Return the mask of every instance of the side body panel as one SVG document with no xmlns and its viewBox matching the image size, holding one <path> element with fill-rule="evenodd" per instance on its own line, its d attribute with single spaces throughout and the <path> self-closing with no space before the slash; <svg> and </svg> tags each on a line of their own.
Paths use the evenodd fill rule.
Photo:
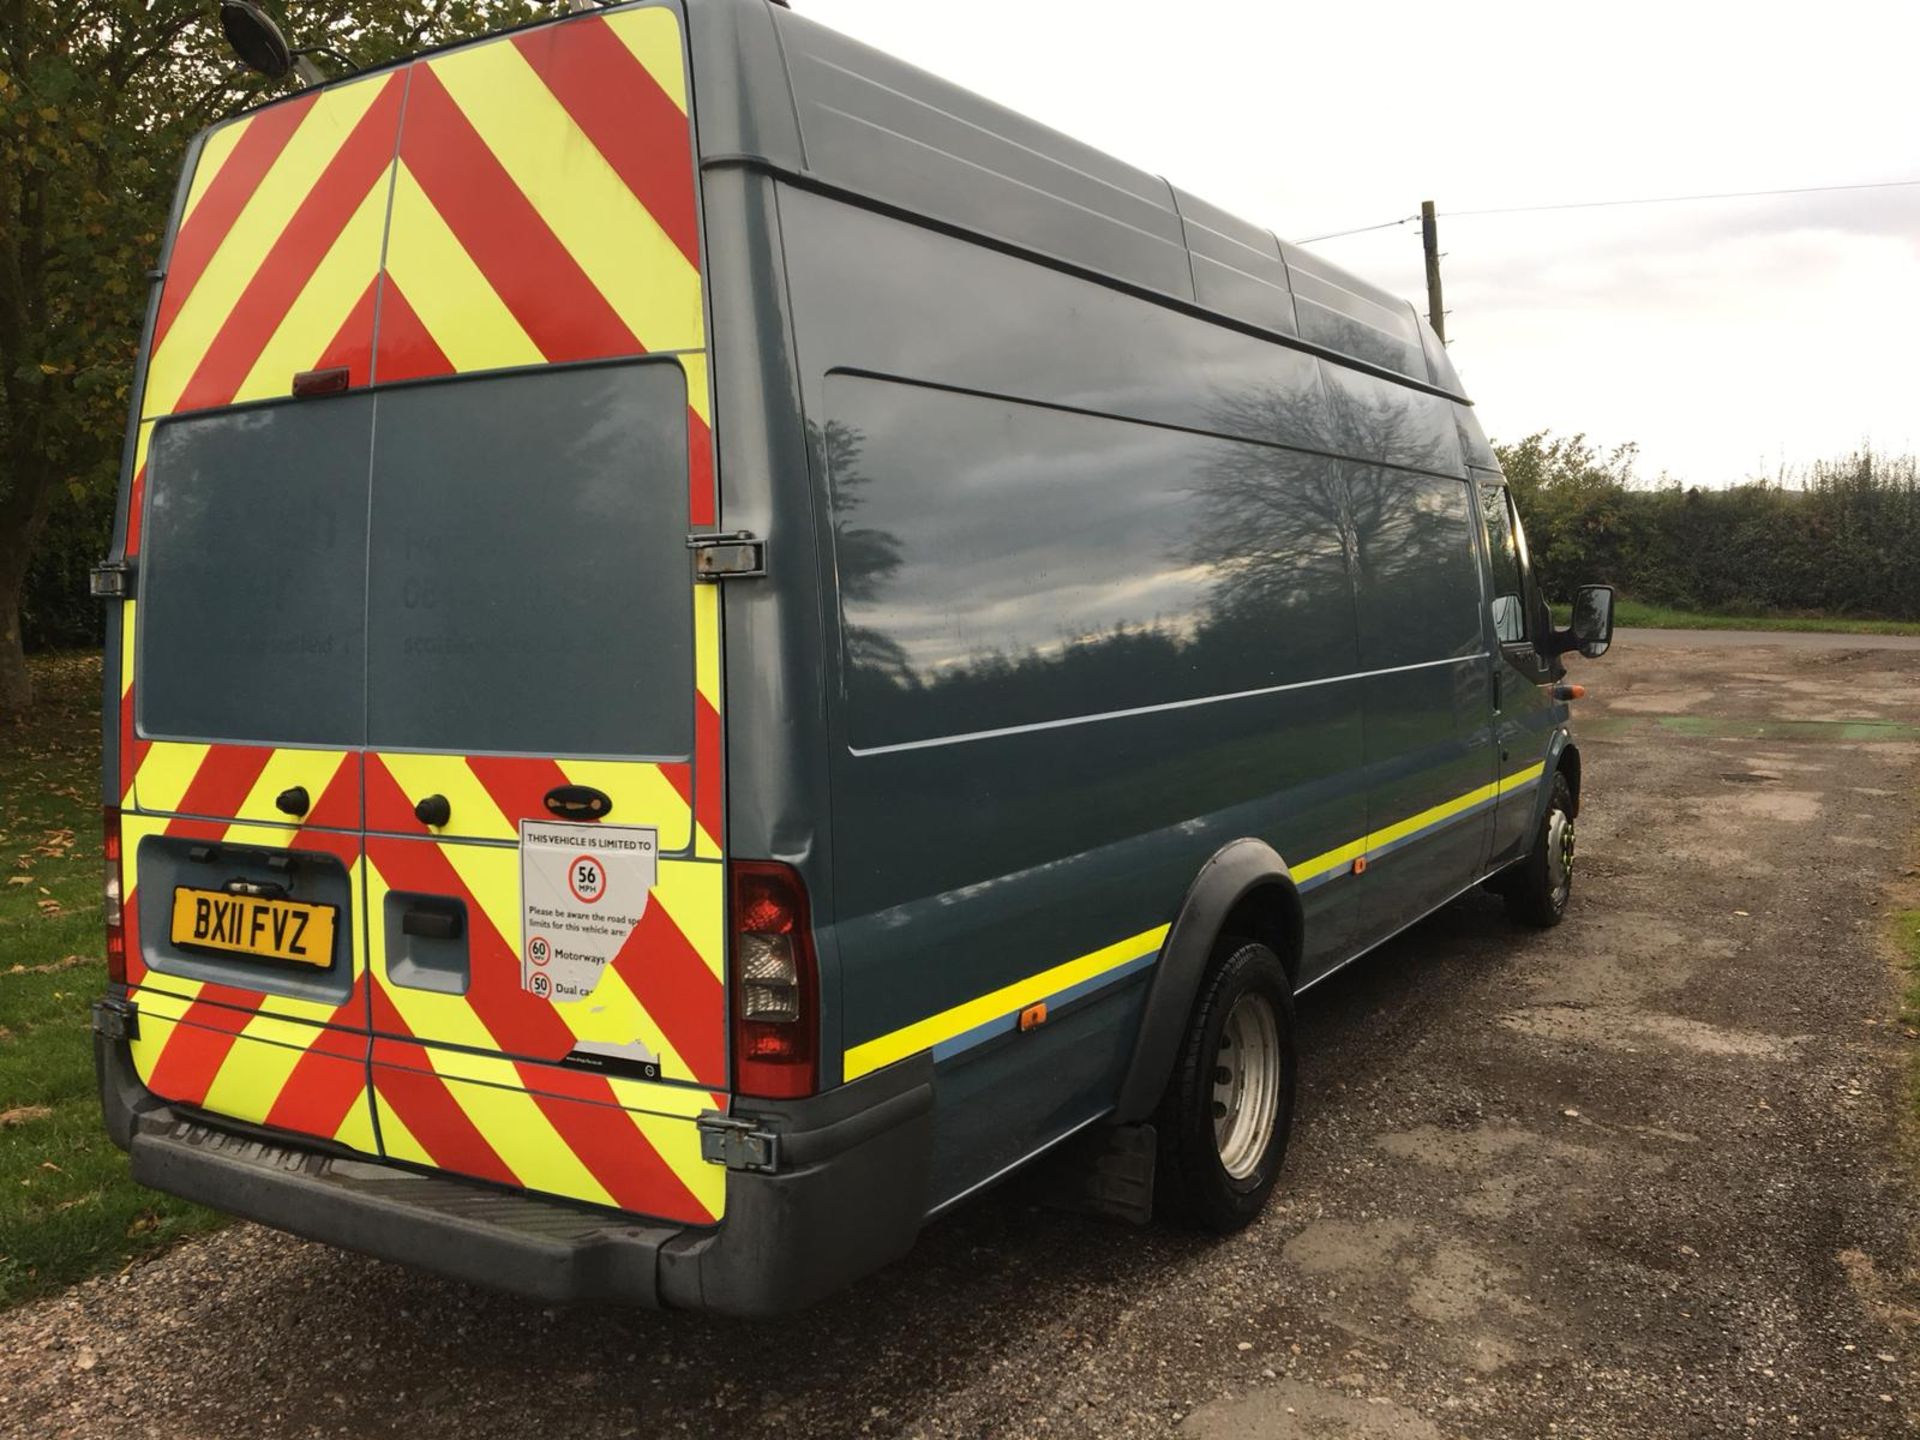
<svg viewBox="0 0 1920 1440">
<path fill-rule="evenodd" d="M 1306 907 L 1306 980 L 1477 879 L 1494 784 L 1471 501 L 1445 401 L 1364 377 L 1334 376 L 1315 358 L 1037 264 L 786 185 L 779 198 L 821 550 L 838 594 L 827 616 L 834 923 L 846 1079 L 931 1048 L 938 1066 L 935 1202 L 945 1201 L 1111 1106 L 1153 960 L 1184 891 L 1208 854 L 1242 835 L 1264 838 L 1291 864 Z M 1418 573 L 1383 590 L 1373 619 L 1350 577 L 1361 553 Z M 1374 849 L 1389 875 L 1376 891 L 1351 880 L 1353 861 Z M 1395 628 L 1393 606 L 1438 604 L 1447 620 Z M 1016 1012 L 1044 1000 L 1048 1023 L 1021 1034 Z"/>
</svg>

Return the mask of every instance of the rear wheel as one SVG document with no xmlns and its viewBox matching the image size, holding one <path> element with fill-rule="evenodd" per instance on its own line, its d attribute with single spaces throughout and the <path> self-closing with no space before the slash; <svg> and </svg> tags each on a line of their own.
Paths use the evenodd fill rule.
<svg viewBox="0 0 1920 1440">
<path fill-rule="evenodd" d="M 1503 893 L 1510 913 L 1521 922 L 1541 927 L 1555 927 L 1564 917 L 1571 899 L 1575 853 L 1575 836 L 1572 791 L 1564 775 L 1556 772 L 1552 779 L 1547 808 L 1527 856 L 1508 872 L 1508 884 Z"/>
<path fill-rule="evenodd" d="M 1254 942 L 1223 940 L 1198 998 L 1157 1121 L 1160 1143 L 1157 1194 L 1161 1210 L 1172 1220 L 1225 1234 L 1243 1227 L 1257 1215 L 1277 1182 L 1291 1128 L 1296 1077 L 1292 984 L 1280 959 L 1270 948 Z"/>
</svg>

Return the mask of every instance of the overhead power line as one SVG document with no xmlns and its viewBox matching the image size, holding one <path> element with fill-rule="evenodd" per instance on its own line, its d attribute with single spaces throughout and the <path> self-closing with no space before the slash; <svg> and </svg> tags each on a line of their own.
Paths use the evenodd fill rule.
<svg viewBox="0 0 1920 1440">
<path fill-rule="evenodd" d="M 1713 192 L 1663 196 L 1517 206 L 1441 212 L 1446 218 L 1467 218 L 1644 205 L 1698 202 L 1910 187 L 1920 186 L 1920 178 L 1894 181 L 1779 188 L 1733 192 Z M 1418 222 L 1421 217 L 1416 214 L 1370 225 L 1325 234 L 1295 242 L 1304 245 Z"/>
</svg>

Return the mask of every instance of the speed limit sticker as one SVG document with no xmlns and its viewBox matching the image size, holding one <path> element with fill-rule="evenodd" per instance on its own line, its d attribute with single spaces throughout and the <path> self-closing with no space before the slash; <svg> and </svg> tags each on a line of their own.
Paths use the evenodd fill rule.
<svg viewBox="0 0 1920 1440">
<path fill-rule="evenodd" d="M 522 821 L 519 829 L 522 906 L 522 987 L 535 996 L 558 1003 L 578 1001 L 594 993 L 604 971 L 640 922 L 657 879 L 657 832 L 651 828 Z"/>
<path fill-rule="evenodd" d="M 567 874 L 569 888 L 575 899 L 585 906 L 599 902 L 605 892 L 605 871 L 598 858 L 592 855 L 578 855 L 569 864 Z"/>
</svg>

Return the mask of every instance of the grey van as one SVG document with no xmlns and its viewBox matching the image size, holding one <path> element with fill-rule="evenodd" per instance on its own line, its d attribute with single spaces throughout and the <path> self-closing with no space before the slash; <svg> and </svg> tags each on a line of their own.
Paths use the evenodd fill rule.
<svg viewBox="0 0 1920 1440">
<path fill-rule="evenodd" d="M 1295 1107 L 1294 996 L 1474 886 L 1492 886 L 1528 924 L 1555 925 L 1569 905 L 1581 780 L 1561 656 L 1607 650 L 1612 591 L 1583 589 L 1569 630 L 1552 627 L 1509 491 L 1444 350 L 1410 305 L 1172 186 L 761 0 L 649 0 L 511 31 L 299 92 L 212 129 L 188 156 L 149 312 L 112 550 L 96 581 L 109 602 L 106 776 L 110 989 L 94 1011 L 105 1120 L 142 1182 L 314 1238 L 546 1299 L 603 1298 L 762 1315 L 808 1303 L 905 1253 L 927 1220 L 1065 1143 L 1123 1192 L 1106 1203 L 1222 1232 L 1250 1222 L 1277 1183 Z"/>
</svg>

